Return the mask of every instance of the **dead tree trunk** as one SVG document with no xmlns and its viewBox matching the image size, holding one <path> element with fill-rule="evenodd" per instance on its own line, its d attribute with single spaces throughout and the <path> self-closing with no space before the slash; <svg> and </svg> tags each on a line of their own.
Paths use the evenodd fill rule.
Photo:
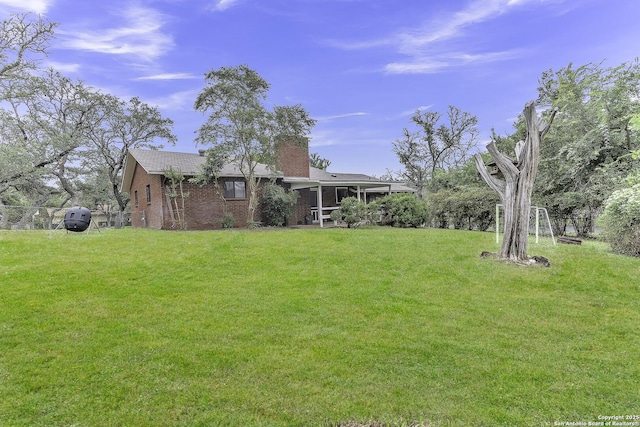
<svg viewBox="0 0 640 427">
<path fill-rule="evenodd" d="M 538 167 L 540 149 L 540 145 L 552 122 L 555 115 L 555 110 L 551 115 L 549 123 L 545 124 L 537 118 L 534 102 L 528 102 L 524 109 L 527 131 L 526 139 L 516 144 L 516 160 L 512 159 L 499 152 L 493 141 L 486 146 L 493 159 L 500 173 L 495 176 L 490 173 L 479 154 L 475 154 L 475 159 L 477 170 L 488 185 L 498 193 L 503 204 L 505 213 L 503 242 L 497 258 L 520 262 L 525 262 L 529 260 L 527 253 L 531 197 Z"/>
</svg>

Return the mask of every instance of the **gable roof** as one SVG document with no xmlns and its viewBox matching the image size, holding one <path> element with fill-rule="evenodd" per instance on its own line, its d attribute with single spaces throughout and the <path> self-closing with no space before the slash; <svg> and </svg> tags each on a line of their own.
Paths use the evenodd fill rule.
<svg viewBox="0 0 640 427">
<path fill-rule="evenodd" d="M 164 175 L 169 168 L 180 172 L 186 176 L 196 176 L 205 162 L 206 157 L 197 153 L 188 153 L 139 149 L 129 149 L 126 157 L 122 182 L 122 191 L 129 192 L 136 164 L 139 164 L 149 175 Z M 290 183 L 293 189 L 307 188 L 319 185 L 336 186 L 359 186 L 374 192 L 373 188 L 383 188 L 393 192 L 415 192 L 415 189 L 396 183 L 387 182 L 364 174 L 344 173 L 332 172 L 309 166 L 309 178 L 284 177 L 284 181 Z M 229 163 L 224 166 L 220 172 L 220 177 L 244 178 L 242 173 L 235 164 Z M 258 164 L 256 171 L 256 177 L 271 177 L 275 175 L 263 164 Z M 275 176 L 283 177 L 282 173 L 278 172 Z"/>
<path fill-rule="evenodd" d="M 150 175 L 164 175 L 167 170 L 172 169 L 180 172 L 186 176 L 195 176 L 200 172 L 201 166 L 205 163 L 206 157 L 197 153 L 186 153 L 155 150 L 133 149 L 129 149 L 125 161 L 124 171 L 122 179 L 122 191 L 129 192 L 135 169 L 135 165 L 138 164 Z M 244 177 L 239 168 L 231 163 L 227 163 L 220 172 L 220 177 Z M 256 168 L 256 176 L 261 177 L 270 177 L 274 174 L 268 169 L 266 165 L 259 163 Z"/>
</svg>

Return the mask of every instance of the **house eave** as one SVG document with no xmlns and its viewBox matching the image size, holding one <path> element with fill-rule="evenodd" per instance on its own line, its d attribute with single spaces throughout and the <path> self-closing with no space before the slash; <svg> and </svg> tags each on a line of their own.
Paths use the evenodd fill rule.
<svg viewBox="0 0 640 427">
<path fill-rule="evenodd" d="M 307 178 L 284 177 L 283 182 L 291 185 L 292 190 L 307 188 L 318 187 L 318 186 L 325 187 L 349 187 L 372 188 L 380 188 L 389 187 L 389 183 L 385 182 L 358 181 L 348 180 L 314 180 Z"/>
</svg>

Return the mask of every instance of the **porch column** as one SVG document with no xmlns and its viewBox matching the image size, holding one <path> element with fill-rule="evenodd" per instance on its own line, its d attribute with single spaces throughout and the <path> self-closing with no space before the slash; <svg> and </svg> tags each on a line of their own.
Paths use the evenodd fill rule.
<svg viewBox="0 0 640 427">
<path fill-rule="evenodd" d="M 357 198 L 359 202 L 361 199 L 360 193 L 361 189 L 359 184 L 357 187 Z"/>
<path fill-rule="evenodd" d="M 320 224 L 320 227 L 323 228 L 323 220 L 322 215 L 323 211 L 322 196 L 322 186 L 319 184 L 317 188 L 317 198 L 318 212 L 318 216 Z"/>
</svg>

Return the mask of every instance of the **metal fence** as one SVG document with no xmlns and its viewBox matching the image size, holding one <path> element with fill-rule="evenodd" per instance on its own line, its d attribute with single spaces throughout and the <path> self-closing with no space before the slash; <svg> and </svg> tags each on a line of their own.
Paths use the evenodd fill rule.
<svg viewBox="0 0 640 427">
<path fill-rule="evenodd" d="M 70 208 L 35 207 L 27 206 L 12 206 L 0 205 L 0 229 L 9 230 L 53 230 L 59 227 L 63 227 L 63 223 L 66 212 Z M 100 228 L 111 227 L 116 227 L 118 225 L 118 211 L 91 210 L 92 219 Z M 123 220 L 124 225 L 130 225 L 130 213 L 125 213 Z"/>
</svg>

